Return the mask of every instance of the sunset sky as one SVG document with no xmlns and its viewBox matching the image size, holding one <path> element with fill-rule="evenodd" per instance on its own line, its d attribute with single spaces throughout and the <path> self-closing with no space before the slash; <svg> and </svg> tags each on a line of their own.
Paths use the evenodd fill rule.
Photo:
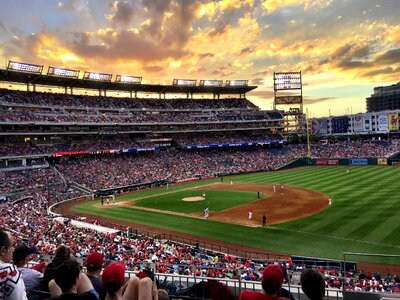
<svg viewBox="0 0 400 300">
<path fill-rule="evenodd" d="M 105 73 L 142 76 L 144 83 L 171 84 L 174 78 L 195 79 L 247 79 L 251 85 L 257 85 L 258 89 L 248 94 L 248 98 L 264 109 L 271 109 L 273 98 L 273 72 L 302 71 L 304 102 L 313 117 L 327 116 L 330 109 L 331 115 L 342 115 L 348 112 L 366 112 L 365 98 L 372 94 L 375 86 L 395 84 L 400 81 L 400 0 L 232 0 L 210 1 L 175 0 L 139 0 L 117 1 L 95 0 L 1 0 L 0 5 L 0 66 L 4 69 L 8 60 L 13 60 L 44 65 L 46 71 L 48 66 L 54 66 Z"/>
</svg>

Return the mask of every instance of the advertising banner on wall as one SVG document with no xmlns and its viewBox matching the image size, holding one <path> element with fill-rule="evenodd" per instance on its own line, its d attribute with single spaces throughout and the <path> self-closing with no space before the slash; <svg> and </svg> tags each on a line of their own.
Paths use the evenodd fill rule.
<svg viewBox="0 0 400 300">
<path fill-rule="evenodd" d="M 354 127 L 354 132 L 361 132 L 363 129 L 363 121 L 362 116 L 360 113 L 359 115 L 355 115 L 354 118 L 353 129 Z"/>
<path fill-rule="evenodd" d="M 362 118 L 363 128 L 362 132 L 368 132 L 372 131 L 372 115 L 370 114 L 363 114 Z"/>
<path fill-rule="evenodd" d="M 387 165 L 387 158 L 378 158 L 377 160 L 377 164 L 380 165 Z"/>
<path fill-rule="evenodd" d="M 377 116 L 378 120 L 377 129 L 378 132 L 384 133 L 388 132 L 388 116 L 385 112 L 385 114 L 380 114 Z"/>
<path fill-rule="evenodd" d="M 398 118 L 398 114 L 397 112 L 395 113 L 389 113 L 388 116 L 388 125 L 389 131 L 398 131 L 399 129 Z"/>
<path fill-rule="evenodd" d="M 318 134 L 322 135 L 326 135 L 328 131 L 328 122 L 327 118 L 320 118 L 318 119 L 311 119 L 309 124 L 310 124 L 311 135 L 312 134 L 316 135 Z"/>
<path fill-rule="evenodd" d="M 368 165 L 368 159 L 364 159 L 358 158 L 360 159 L 351 159 L 350 161 L 350 165 Z"/>
<path fill-rule="evenodd" d="M 337 159 L 316 159 L 316 165 L 337 165 L 339 164 L 339 160 Z"/>
<path fill-rule="evenodd" d="M 332 133 L 347 133 L 348 129 L 348 117 L 335 117 L 331 119 L 331 123 Z"/>
</svg>

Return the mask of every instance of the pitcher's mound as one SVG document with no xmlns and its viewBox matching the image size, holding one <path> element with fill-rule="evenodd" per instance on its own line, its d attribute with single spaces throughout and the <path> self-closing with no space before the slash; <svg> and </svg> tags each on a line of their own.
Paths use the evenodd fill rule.
<svg viewBox="0 0 400 300">
<path fill-rule="evenodd" d="M 205 200 L 205 198 L 200 196 L 195 196 L 197 197 L 187 197 L 182 199 L 182 201 L 190 202 L 201 201 Z"/>
</svg>

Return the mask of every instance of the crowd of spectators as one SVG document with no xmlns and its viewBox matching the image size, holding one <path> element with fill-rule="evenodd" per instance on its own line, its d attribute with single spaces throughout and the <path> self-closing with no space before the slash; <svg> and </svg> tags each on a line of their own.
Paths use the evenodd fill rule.
<svg viewBox="0 0 400 300">
<path fill-rule="evenodd" d="M 305 145 L 290 145 L 282 147 L 252 147 L 245 149 L 187 150 L 154 151 L 125 155 L 78 156 L 70 159 L 56 161 L 55 166 L 61 173 L 68 183 L 75 182 L 92 190 L 125 186 L 164 180 L 171 182 L 177 182 L 193 178 L 206 178 L 221 175 L 276 169 L 298 158 L 307 156 L 307 150 Z M 326 159 L 376 157 L 386 157 L 399 151 L 398 144 L 379 141 L 361 141 L 357 142 L 346 142 L 324 145 L 312 145 L 311 150 L 312 157 Z M 50 168 L 43 167 L 30 170 L 24 170 L 4 173 L 0 171 L 0 187 L 3 193 L 16 193 L 28 189 L 34 189 L 43 192 L 49 183 L 54 186 L 62 186 L 63 180 Z M 43 151 L 83 151 L 94 152 L 104 149 L 117 149 L 142 146 L 152 146 L 151 143 L 131 141 L 121 141 L 117 142 L 105 142 L 99 145 L 94 143 L 71 145 L 55 145 L 47 147 L 21 147 L 21 152 L 39 149 L 47 149 Z M 179 144 L 184 145 L 222 143 L 233 143 L 274 138 L 269 135 L 255 137 L 251 136 L 228 136 L 213 136 L 183 137 L 175 139 Z M 3 148 L 4 153 L 11 150 L 11 146 Z"/>
<path fill-rule="evenodd" d="M 82 195 L 83 193 L 72 189 L 65 184 L 59 174 L 52 168 L 45 167 L 47 168 L 41 168 L 4 172 L 0 172 L 0 186 L 1 196 L 7 197 L 8 201 L 11 202 L 24 199 L 37 199 L 52 203 Z"/>
<path fill-rule="evenodd" d="M 7 203 L 2 205 L 2 214 L 0 220 L 0 226 L 13 233 L 16 238 L 16 244 L 25 244 L 34 246 L 36 251 L 33 260 L 37 262 L 45 261 L 50 270 L 51 256 L 55 262 L 61 244 L 67 246 L 66 251 L 78 259 L 86 259 L 93 251 L 102 254 L 107 262 L 123 262 L 127 270 L 139 272 L 149 267 L 150 263 L 154 264 L 156 273 L 205 277 L 220 279 L 240 279 L 246 281 L 262 281 L 264 271 L 269 262 L 250 258 L 242 258 L 222 253 L 211 252 L 204 249 L 157 238 L 145 236 L 129 236 L 128 228 L 121 227 L 122 235 L 118 235 L 114 233 L 102 233 L 90 228 L 75 227 L 68 219 L 61 222 L 55 220 L 47 215 L 47 203 L 40 199 L 30 199 L 13 204 Z M 340 269 L 315 267 L 315 271 L 321 274 L 325 287 L 341 289 L 344 284 L 346 290 L 400 293 L 400 277 L 396 275 L 348 271 L 344 275 Z M 304 270 L 304 266 L 294 264 L 289 259 L 279 263 L 283 271 L 284 281 L 293 284 L 299 284 L 300 273 Z M 98 223 L 93 218 L 86 221 Z"/>
<path fill-rule="evenodd" d="M 359 158 L 382 157 L 388 157 L 400 151 L 400 144 L 395 140 L 390 142 L 384 141 L 361 140 L 359 141 L 349 141 L 337 142 L 330 144 L 311 144 L 311 157 L 314 158 L 330 159 L 349 158 Z M 307 157 L 307 145 L 303 144 L 291 145 L 289 146 L 293 152 L 297 153 L 299 157 Z"/>
<path fill-rule="evenodd" d="M 186 151 L 158 151 L 126 156 L 102 157 L 86 157 L 60 162 L 56 166 L 68 181 L 75 181 L 93 190 L 164 180 L 175 182 L 193 178 L 206 178 L 221 175 L 273 169 L 292 160 L 294 156 L 284 153 L 286 149 L 281 150 L 282 154 L 272 153 L 269 149 L 259 148 L 244 150 L 224 150 L 204 151 L 200 150 Z"/>
<path fill-rule="evenodd" d="M 92 152 L 106 150 L 134 148 L 148 148 L 156 146 L 156 142 L 146 139 L 115 139 L 111 140 L 94 140 L 83 142 L 68 142 L 49 144 L 31 142 L 7 144 L 0 144 L 0 157 L 45 154 L 52 154 L 57 152 L 80 151 Z M 311 144 L 311 157 L 327 159 L 350 158 L 387 157 L 396 153 L 400 150 L 400 145 L 397 140 L 387 141 L 383 141 L 361 140 L 362 141 L 347 141 L 324 145 L 320 144 Z M 283 137 L 277 134 L 265 134 L 261 135 L 243 134 L 209 134 L 207 135 L 190 135 L 171 137 L 170 140 L 181 146 L 223 144 L 231 143 L 236 144 L 242 143 L 282 141 Z M 307 146 L 304 144 L 288 144 L 286 152 L 293 154 L 290 156 L 307 157 Z"/>
<path fill-rule="evenodd" d="M 130 139 L 132 140 L 106 140 L 79 142 L 68 142 L 56 144 L 42 144 L 31 142 L 8 144 L 0 144 L 0 157 L 15 156 L 23 156 L 43 154 L 53 154 L 59 152 L 74 152 L 79 151 L 94 152 L 104 150 L 115 150 L 133 148 L 145 148 L 154 147 L 154 142 L 148 141 L 141 141 Z"/>
<path fill-rule="evenodd" d="M 224 113 L 214 112 L 204 112 L 200 113 L 190 112 L 155 112 L 135 111 L 119 113 L 101 112 L 87 112 L 83 111 L 77 112 L 42 112 L 26 110 L 19 110 L 17 111 L 8 109 L 6 110 L 0 110 L 0 122 L 30 122 L 63 123 L 123 123 L 132 124 L 147 123 L 151 124 L 168 123 L 197 123 L 201 122 L 205 123 L 225 121 L 242 121 L 269 120 L 268 113 L 264 113 L 262 119 L 253 115 L 242 116 L 239 112 Z"/>
<path fill-rule="evenodd" d="M 218 135 L 211 134 L 207 135 L 185 136 L 181 136 L 175 139 L 181 146 L 194 145 L 226 144 L 230 143 L 234 144 L 243 143 L 264 142 L 279 141 L 283 140 L 283 136 L 276 134 L 263 134 L 259 135 L 245 134 L 233 134 L 229 135 L 225 134 Z"/>
<path fill-rule="evenodd" d="M 157 142 L 147 139 L 114 139 L 112 140 L 89 140 L 82 142 L 63 142 L 51 144 L 42 142 L 30 142 L 6 144 L 0 144 L 0 157 L 15 156 L 24 156 L 44 154 L 52 154 L 58 152 L 68 152 L 81 151 L 94 152 L 104 150 L 112 150 L 134 148 L 150 148 L 155 146 Z M 262 135 L 240 134 L 223 135 L 209 134 L 210 135 L 183 136 L 173 137 L 169 139 L 172 141 L 176 141 L 178 145 L 182 146 L 193 145 L 204 145 L 214 144 L 237 143 L 264 142 L 278 141 L 283 139 L 281 135 L 267 134 Z"/>
<path fill-rule="evenodd" d="M 141 110 L 145 109 L 156 110 L 203 110 L 212 109 L 216 110 L 237 109 L 258 109 L 255 105 L 245 98 L 203 99 L 145 99 L 121 98 L 97 96 L 72 95 L 48 93 L 16 91 L 3 89 L 0 89 L 0 101 L 7 104 L 12 104 L 29 105 L 45 107 L 54 106 L 52 107 L 87 108 L 114 109 L 128 109 Z"/>
</svg>

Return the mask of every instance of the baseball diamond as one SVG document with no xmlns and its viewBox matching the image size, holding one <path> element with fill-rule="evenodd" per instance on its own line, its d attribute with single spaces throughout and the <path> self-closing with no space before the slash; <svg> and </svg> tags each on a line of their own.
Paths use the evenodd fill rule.
<svg viewBox="0 0 400 300">
<path fill-rule="evenodd" d="M 234 184 L 218 183 L 218 179 L 171 186 L 168 190 L 161 188 L 120 196 L 117 207 L 99 207 L 99 201 L 85 202 L 71 208 L 73 212 L 99 219 L 104 218 L 134 226 L 152 226 L 158 231 L 165 230 L 183 234 L 188 234 L 218 241 L 267 250 L 276 253 L 342 259 L 342 253 L 350 249 L 361 252 L 367 249 L 371 252 L 397 254 L 400 248 L 398 216 L 398 198 L 393 196 L 394 191 L 399 188 L 399 174 L 397 168 L 359 166 L 350 168 L 350 174 L 346 176 L 346 167 L 308 167 L 276 172 L 258 173 L 227 178 L 226 182 L 233 180 Z M 210 200 L 210 217 L 207 221 L 202 218 L 202 210 L 190 213 L 175 213 L 172 207 L 168 209 L 145 208 L 135 204 L 159 197 L 181 193 L 185 190 L 196 191 L 200 195 L 205 188 L 209 191 L 213 190 L 224 191 L 242 191 L 261 192 L 266 196 L 261 200 L 254 199 L 227 209 L 213 209 L 213 201 L 219 202 L 227 200 L 221 199 Z M 361 258 L 367 262 L 399 264 L 395 259 Z M 279 191 L 273 192 L 273 182 L 284 183 L 284 195 Z M 267 228 L 261 228 L 261 217 L 264 211 L 267 215 Z M 247 210 L 250 206 L 255 214 L 252 220 L 247 219 Z M 332 196 L 333 203 L 330 207 L 328 194 Z"/>
</svg>

